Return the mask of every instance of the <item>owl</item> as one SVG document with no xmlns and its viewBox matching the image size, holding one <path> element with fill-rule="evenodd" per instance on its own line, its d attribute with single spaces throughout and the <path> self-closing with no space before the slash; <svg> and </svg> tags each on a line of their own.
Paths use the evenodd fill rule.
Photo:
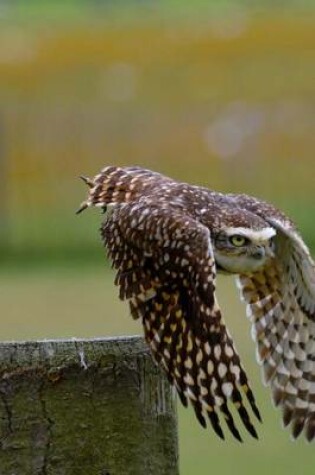
<svg viewBox="0 0 315 475">
<path fill-rule="evenodd" d="M 244 194 L 224 194 L 201 187 L 179 182 L 155 172 L 138 167 L 122 167 L 108 166 L 92 179 L 82 177 L 89 188 L 88 196 L 77 212 L 92 206 L 100 207 L 106 214 L 101 229 L 101 236 L 114 269 L 117 271 L 115 282 L 119 287 L 119 297 L 128 301 L 132 317 L 142 321 L 146 341 L 156 362 L 165 372 L 170 383 L 176 387 L 180 399 L 184 406 L 191 404 L 201 425 L 205 427 L 209 423 L 220 438 L 224 439 L 224 428 L 228 428 L 237 440 L 242 441 L 236 418 L 241 420 L 248 432 L 257 439 L 257 433 L 252 422 L 252 412 L 260 421 L 260 414 L 250 385 L 233 340 L 225 324 L 216 295 L 216 276 L 219 272 L 235 275 L 252 325 L 252 335 L 256 345 L 258 362 L 261 366 L 265 383 L 270 386 L 275 405 L 281 407 L 284 426 L 289 425 L 294 439 L 303 432 L 308 441 L 314 440 L 315 430 L 315 266 L 308 249 L 292 221 L 270 204 Z"/>
</svg>

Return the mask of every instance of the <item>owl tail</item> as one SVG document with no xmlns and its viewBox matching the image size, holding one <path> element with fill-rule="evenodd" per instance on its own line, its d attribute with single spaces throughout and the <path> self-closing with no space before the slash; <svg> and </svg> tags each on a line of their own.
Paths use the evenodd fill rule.
<svg viewBox="0 0 315 475">
<path fill-rule="evenodd" d="M 105 209 L 108 204 L 127 203 L 137 201 L 140 197 L 153 193 L 155 187 L 160 181 L 161 175 L 157 173 L 137 167 L 120 167 L 110 166 L 105 168 L 97 175 L 92 179 L 81 176 L 80 178 L 89 186 L 89 193 L 87 199 L 83 201 L 78 210 L 77 214 L 81 213 L 85 209 L 92 206 L 100 207 Z"/>
</svg>

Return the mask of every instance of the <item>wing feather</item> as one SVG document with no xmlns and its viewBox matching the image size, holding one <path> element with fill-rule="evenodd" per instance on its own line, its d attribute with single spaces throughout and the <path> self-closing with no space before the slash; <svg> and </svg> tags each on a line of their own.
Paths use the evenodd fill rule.
<svg viewBox="0 0 315 475">
<path fill-rule="evenodd" d="M 243 400 L 243 394 L 246 396 L 256 416 L 260 417 L 252 392 L 231 338 L 228 334 L 215 295 L 215 265 L 209 230 L 204 226 L 190 217 L 185 216 L 181 209 L 144 203 L 130 203 L 116 206 L 111 215 L 102 227 L 102 236 L 113 264 L 117 270 L 116 283 L 120 288 L 120 298 L 129 300 L 132 316 L 142 319 L 146 341 L 150 347 L 155 360 L 165 371 L 170 382 L 174 384 L 184 405 L 190 402 L 201 425 L 206 426 L 208 420 L 219 437 L 225 438 L 220 420 L 224 419 L 229 429 L 236 439 L 242 440 L 229 407 L 230 403 L 235 406 L 243 423 L 253 437 L 257 435 Z"/>
<path fill-rule="evenodd" d="M 307 247 L 293 225 L 289 220 L 266 215 L 265 219 L 277 230 L 277 235 L 275 240 L 276 252 L 275 256 L 264 269 L 250 275 L 241 275 L 239 279 L 242 295 L 247 304 L 247 312 L 253 324 L 253 336 L 257 343 L 258 353 L 258 361 L 262 364 L 265 382 L 271 386 L 274 402 L 283 408 L 283 420 L 285 425 L 291 424 L 292 435 L 295 439 L 304 430 L 307 440 L 312 440 L 315 436 L 315 267 Z"/>
<path fill-rule="evenodd" d="M 315 265 L 308 249 L 302 238 L 295 228 L 289 223 L 273 218 L 268 218 L 268 222 L 273 225 L 278 232 L 278 240 L 279 256 L 286 265 L 286 269 L 290 277 L 291 282 L 295 285 L 294 291 L 298 303 L 304 312 L 310 319 L 315 321 Z"/>
</svg>

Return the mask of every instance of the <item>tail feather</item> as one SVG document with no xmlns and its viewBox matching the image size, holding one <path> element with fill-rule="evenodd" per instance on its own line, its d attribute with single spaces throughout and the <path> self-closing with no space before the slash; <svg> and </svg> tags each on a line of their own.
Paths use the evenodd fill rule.
<svg viewBox="0 0 315 475">
<path fill-rule="evenodd" d="M 108 166 L 92 179 L 82 176 L 81 179 L 88 185 L 89 189 L 88 197 L 81 205 L 77 213 L 78 214 L 88 207 L 94 206 L 104 208 L 110 204 L 127 203 L 139 200 L 143 196 L 151 194 L 154 190 L 155 186 L 160 182 L 161 175 L 157 173 L 137 167 L 124 167 Z"/>
</svg>

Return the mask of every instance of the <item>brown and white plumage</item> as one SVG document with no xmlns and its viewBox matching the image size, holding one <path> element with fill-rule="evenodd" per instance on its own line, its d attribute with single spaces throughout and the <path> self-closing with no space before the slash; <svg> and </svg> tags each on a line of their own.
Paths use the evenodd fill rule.
<svg viewBox="0 0 315 475">
<path fill-rule="evenodd" d="M 117 270 L 116 283 L 120 288 L 120 298 L 129 301 L 132 316 L 142 320 L 146 340 L 157 363 L 165 370 L 169 380 L 175 386 L 184 405 L 190 400 L 200 424 L 206 426 L 207 418 L 217 434 L 223 439 L 222 419 L 237 439 L 241 437 L 230 409 L 234 405 L 244 425 L 253 436 L 257 437 L 247 406 L 260 418 L 250 386 L 231 337 L 227 330 L 215 295 L 217 270 L 239 275 L 239 283 L 253 326 L 253 335 L 257 343 L 259 362 L 263 365 L 265 380 L 271 387 L 275 403 L 283 408 L 284 424 L 292 423 L 292 432 L 295 437 L 304 429 L 309 441 L 315 437 L 315 269 L 308 250 L 290 220 L 270 205 L 245 195 L 224 195 L 204 188 L 177 182 L 160 174 L 137 167 L 107 167 L 93 179 L 84 179 L 90 189 L 87 200 L 81 204 L 80 211 L 92 205 L 110 209 L 101 229 L 102 237 L 113 266 Z"/>
<path fill-rule="evenodd" d="M 253 325 L 253 336 L 258 345 L 258 361 L 262 364 L 266 383 L 271 386 L 274 402 L 282 406 L 284 424 L 288 425 L 292 421 L 292 434 L 295 439 L 304 428 L 307 439 L 312 441 L 315 431 L 315 267 L 308 250 L 292 222 L 283 216 L 270 212 L 270 206 L 248 197 L 240 196 L 237 200 L 247 209 L 254 210 L 265 218 L 277 230 L 276 243 L 277 252 L 275 256 L 265 268 L 256 273 L 240 276 L 239 281 L 242 295 L 247 304 L 247 311 Z"/>
</svg>

